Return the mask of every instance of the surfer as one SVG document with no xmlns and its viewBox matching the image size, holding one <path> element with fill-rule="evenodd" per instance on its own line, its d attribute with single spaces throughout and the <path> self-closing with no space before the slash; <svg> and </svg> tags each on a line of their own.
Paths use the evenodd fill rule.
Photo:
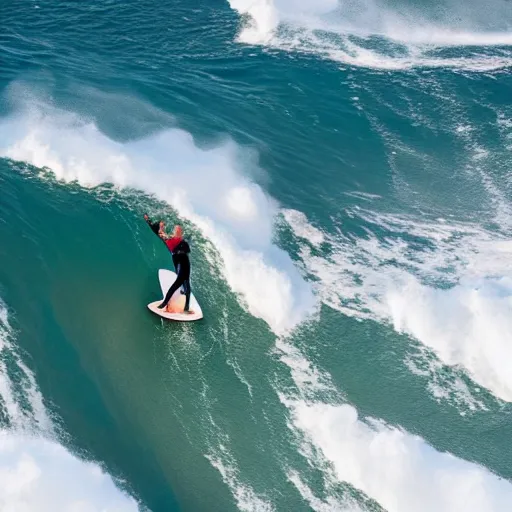
<svg viewBox="0 0 512 512">
<path fill-rule="evenodd" d="M 177 276 L 175 281 L 168 291 L 163 302 L 157 307 L 160 309 L 166 308 L 166 311 L 170 312 L 168 304 L 175 291 L 182 287 L 182 292 L 186 297 L 184 312 L 188 314 L 194 314 L 194 311 L 189 310 L 190 294 L 191 294 L 190 285 L 190 261 L 188 256 L 190 249 L 188 242 L 183 237 L 183 231 L 180 225 L 175 225 L 172 236 L 167 235 L 165 231 L 165 223 L 162 221 L 153 222 L 149 219 L 148 215 L 144 215 L 144 218 L 154 233 L 158 235 L 164 242 L 168 249 L 171 253 Z"/>
</svg>

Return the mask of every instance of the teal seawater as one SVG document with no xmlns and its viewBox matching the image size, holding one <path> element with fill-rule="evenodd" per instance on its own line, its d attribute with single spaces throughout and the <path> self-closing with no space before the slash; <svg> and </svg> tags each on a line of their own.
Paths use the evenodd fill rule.
<svg viewBox="0 0 512 512">
<path fill-rule="evenodd" d="M 34 491 L 20 467 L 24 449 L 6 448 L 16 434 L 55 441 L 82 461 L 71 479 L 88 485 L 87 460 L 115 479 L 111 493 L 127 511 L 135 499 L 140 510 L 225 510 L 506 511 L 512 502 L 511 427 L 512 268 L 510 264 L 512 111 L 510 105 L 512 8 L 497 0 L 487 10 L 476 4 L 362 2 L 318 3 L 194 1 L 78 2 L 20 0 L 3 2 L 0 41 L 0 418 L 5 447 L 0 449 L 0 467 L 13 475 L 9 492 L 0 485 L 0 500 L 15 508 Z M 192 247 L 192 288 L 204 311 L 204 321 L 189 324 L 163 323 L 144 307 L 159 296 L 158 268 L 171 268 L 170 256 L 141 219 L 144 212 L 183 224 Z M 60 458 L 39 458 L 26 446 L 41 474 L 34 481 L 57 479 Z M 107 494 L 90 492 L 91 510 L 108 510 Z M 40 510 L 57 510 L 54 494 L 38 494 Z M 61 499 L 78 500 L 73 487 L 60 480 Z"/>
</svg>

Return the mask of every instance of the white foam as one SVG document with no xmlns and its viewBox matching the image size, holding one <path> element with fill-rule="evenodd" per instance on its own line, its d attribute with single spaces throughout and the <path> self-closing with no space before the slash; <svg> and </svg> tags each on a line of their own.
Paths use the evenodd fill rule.
<svg viewBox="0 0 512 512">
<path fill-rule="evenodd" d="M 303 399 L 313 399 L 318 393 L 329 392 L 332 390 L 332 385 L 328 376 L 322 373 L 303 356 L 299 349 L 298 349 L 280 337 L 276 341 L 275 348 L 281 361 L 289 367 L 295 384 L 300 391 L 304 394 Z"/>
<path fill-rule="evenodd" d="M 0 502 L 5 512 L 31 512 L 36 510 L 40 512 L 69 511 L 84 512 L 135 512 L 139 510 L 136 501 L 121 492 L 115 486 L 110 476 L 103 472 L 98 465 L 82 461 L 73 456 L 59 444 L 39 437 L 32 437 L 8 431 L 0 430 Z"/>
<path fill-rule="evenodd" d="M 512 306 L 512 277 L 507 277 L 495 278 L 464 279 L 456 286 L 447 290 L 437 289 L 423 286 L 416 280 L 411 278 L 408 284 L 393 292 L 389 293 L 387 298 L 395 330 L 407 332 L 435 351 L 444 363 L 451 366 L 463 366 L 474 380 L 504 400 L 512 401 L 512 319 L 510 313 Z"/>
<path fill-rule="evenodd" d="M 314 245 L 319 245 L 324 242 L 325 238 L 323 232 L 311 224 L 308 220 L 305 214 L 296 210 L 288 209 L 282 209 L 281 211 L 286 221 L 292 228 L 296 236 L 309 240 Z"/>
<path fill-rule="evenodd" d="M 403 57 L 399 57 L 386 55 L 373 50 L 362 48 L 352 44 L 350 53 L 336 48 L 328 47 L 317 53 L 322 53 L 330 59 L 354 66 L 393 71 L 406 70 L 418 67 L 433 68 L 450 68 L 476 72 L 481 72 L 492 71 L 507 68 L 512 65 L 512 56 L 488 56 L 454 57 L 449 58 L 443 57 L 437 57 L 425 55 L 421 52 Z"/>
<path fill-rule="evenodd" d="M 292 420 L 289 424 L 296 434 L 302 433 L 300 451 L 314 467 L 323 468 L 328 488 L 331 479 L 350 484 L 390 512 L 451 512 L 458 509 L 467 512 L 506 512 L 512 499 L 512 485 L 481 466 L 436 450 L 421 438 L 372 418 L 361 419 L 353 406 L 340 402 L 338 389 L 332 389 L 333 400 L 326 401 L 319 396 L 309 399 L 322 389 L 309 386 L 308 375 L 312 372 L 321 373 L 311 362 L 306 360 L 297 348 L 293 347 L 295 359 L 281 358 L 289 367 L 297 390 L 277 390 L 281 401 L 289 410 Z M 325 503 L 319 501 L 298 478 L 294 478 L 296 486 L 313 507 L 322 510 L 330 510 L 336 498 L 332 497 Z M 323 382 L 329 382 L 329 376 L 322 375 Z M 290 345 L 284 340 L 279 340 L 282 346 Z M 353 503 L 345 503 L 343 507 L 350 508 Z"/>
<path fill-rule="evenodd" d="M 92 123 L 84 121 L 69 112 L 63 112 L 49 106 L 31 108 L 36 102 L 30 99 L 27 104 L 20 105 L 17 114 L 0 122 L 0 155 L 51 169 L 59 179 L 69 182 L 77 181 L 86 188 L 108 182 L 122 188 L 128 187 L 141 190 L 165 201 L 177 209 L 180 215 L 192 221 L 216 246 L 224 263 L 223 270 L 227 281 L 234 291 L 239 294 L 250 313 L 266 321 L 276 333 L 281 333 L 297 324 L 314 309 L 314 298 L 309 286 L 303 279 L 287 254 L 272 244 L 273 219 L 277 212 L 276 205 L 258 186 L 242 176 L 238 171 L 239 148 L 231 141 L 209 150 L 198 149 L 189 133 L 176 129 L 169 129 L 145 139 L 123 143 L 111 140 Z M 16 97 L 31 97 L 25 91 Z"/>
<path fill-rule="evenodd" d="M 278 12 L 272 0 L 261 0 L 257 1 L 243 0 L 230 0 L 231 7 L 241 13 L 249 16 L 246 26 L 240 36 L 243 41 L 249 43 L 264 43 L 270 41 L 274 32 L 277 28 L 279 20 Z"/>
<path fill-rule="evenodd" d="M 317 497 L 305 482 L 301 479 L 300 474 L 296 471 L 289 471 L 287 474 L 287 479 L 294 485 L 301 495 L 304 500 L 308 502 L 309 506 L 316 512 L 361 512 L 362 509 L 355 503 L 348 503 L 348 500 L 342 501 L 332 496 L 327 496 L 325 501 Z"/>
<path fill-rule="evenodd" d="M 230 0 L 231 7 L 250 19 L 245 22 L 238 39 L 243 43 L 271 45 L 282 49 L 312 52 L 350 65 L 387 69 L 405 69 L 417 66 L 438 67 L 454 67 L 472 70 L 489 70 L 509 66 L 512 61 L 512 54 L 508 52 L 491 55 L 484 53 L 463 57 L 447 57 L 431 52 L 435 48 L 451 46 L 464 47 L 512 46 L 512 10 L 507 1 L 495 1 L 492 9 L 485 9 L 476 1 L 462 9 L 454 3 L 448 2 L 437 11 L 435 6 L 398 5 L 391 5 L 383 0 L 367 0 L 339 2 L 335 0 L 299 0 Z M 399 49 L 382 45 L 368 44 L 369 39 L 377 36 L 402 45 Z"/>
<path fill-rule="evenodd" d="M 375 194 L 365 192 L 361 191 L 347 191 L 349 192 L 345 192 L 345 195 L 370 202 L 378 199 L 382 199 L 382 196 Z"/>
</svg>

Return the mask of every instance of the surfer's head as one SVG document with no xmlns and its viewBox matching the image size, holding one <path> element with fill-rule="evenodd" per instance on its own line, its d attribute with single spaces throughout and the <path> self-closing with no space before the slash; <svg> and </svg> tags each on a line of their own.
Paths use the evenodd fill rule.
<svg viewBox="0 0 512 512">
<path fill-rule="evenodd" d="M 181 226 L 179 225 L 175 225 L 173 233 L 173 236 L 178 237 L 182 237 L 183 235 L 183 230 Z"/>
</svg>

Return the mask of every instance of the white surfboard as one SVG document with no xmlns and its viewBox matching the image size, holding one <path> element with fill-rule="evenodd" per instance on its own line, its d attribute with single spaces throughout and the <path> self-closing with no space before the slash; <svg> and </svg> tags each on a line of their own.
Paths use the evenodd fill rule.
<svg viewBox="0 0 512 512">
<path fill-rule="evenodd" d="M 177 277 L 175 273 L 166 269 L 159 269 L 159 279 L 163 298 L 147 305 L 149 310 L 163 318 L 178 321 L 192 321 L 201 319 L 203 316 L 202 310 L 193 294 L 191 292 L 189 309 L 195 313 L 192 314 L 183 312 L 185 304 L 185 295 L 182 295 L 179 289 L 174 293 L 169 303 L 173 312 L 167 312 L 162 309 L 158 309 L 158 305 L 162 302 L 169 289 Z"/>
</svg>

